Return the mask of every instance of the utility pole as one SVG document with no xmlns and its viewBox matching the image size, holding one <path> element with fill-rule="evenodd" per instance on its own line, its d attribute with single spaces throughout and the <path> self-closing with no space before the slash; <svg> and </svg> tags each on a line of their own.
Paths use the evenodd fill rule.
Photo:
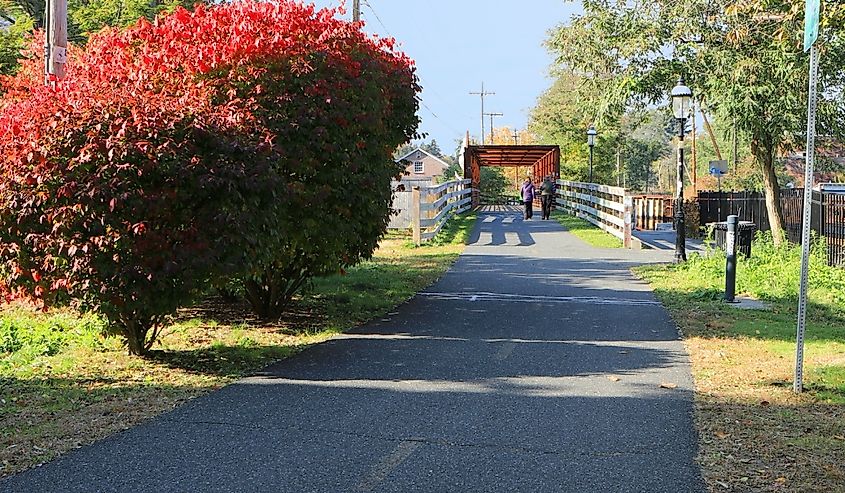
<svg viewBox="0 0 845 493">
<path fill-rule="evenodd" d="M 504 115 L 501 113 L 494 112 L 492 113 L 487 113 L 483 114 L 490 117 L 490 144 L 494 146 L 494 133 L 493 118 L 496 117 L 500 117 Z"/>
<path fill-rule="evenodd" d="M 45 4 L 45 85 L 51 85 L 55 90 L 58 81 L 62 80 L 65 76 L 65 66 L 67 59 L 67 0 L 47 0 Z"/>
<path fill-rule="evenodd" d="M 360 0 L 353 0 L 352 17 L 353 22 L 356 22 L 360 21 Z"/>
<path fill-rule="evenodd" d="M 482 80 L 481 88 L 481 92 L 470 92 L 469 95 L 479 95 L 481 99 L 481 133 L 480 137 L 482 146 L 484 145 L 485 133 L 484 118 L 485 114 L 484 109 L 484 100 L 485 96 L 492 95 L 496 94 L 493 92 L 489 92 L 485 91 L 483 82 Z"/>
<path fill-rule="evenodd" d="M 514 140 L 514 145 L 518 145 L 519 143 L 519 135 L 517 130 L 514 130 L 512 136 Z"/>
</svg>

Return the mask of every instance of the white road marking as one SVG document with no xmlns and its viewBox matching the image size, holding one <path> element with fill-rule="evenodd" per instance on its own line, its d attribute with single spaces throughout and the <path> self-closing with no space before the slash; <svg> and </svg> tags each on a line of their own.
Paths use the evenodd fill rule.
<svg viewBox="0 0 845 493">
<path fill-rule="evenodd" d="M 441 300 L 491 301 L 498 302 L 546 303 L 579 303 L 609 305 L 659 305 L 659 301 L 641 299 L 611 298 L 584 296 L 546 296 L 511 294 L 482 292 L 423 292 L 419 295 Z"/>
<path fill-rule="evenodd" d="M 376 465 L 371 472 L 358 486 L 358 491 L 373 491 L 380 483 L 384 481 L 391 472 L 408 458 L 422 443 L 418 441 L 402 441 L 393 451 Z"/>
<path fill-rule="evenodd" d="M 509 217 L 504 218 L 502 222 L 506 224 L 508 224 L 513 223 L 515 218 L 513 216 L 509 216 Z"/>
<path fill-rule="evenodd" d="M 495 216 L 488 216 L 484 218 L 483 222 L 486 223 L 491 223 L 496 221 L 497 217 Z"/>
<path fill-rule="evenodd" d="M 499 351 L 492 357 L 498 361 L 502 361 L 508 358 L 513 352 L 517 344 L 508 342 L 503 344 Z"/>
</svg>

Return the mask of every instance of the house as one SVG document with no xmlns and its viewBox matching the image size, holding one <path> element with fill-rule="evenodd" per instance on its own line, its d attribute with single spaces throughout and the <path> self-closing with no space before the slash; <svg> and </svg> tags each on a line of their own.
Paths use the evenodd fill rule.
<svg viewBox="0 0 845 493">
<path fill-rule="evenodd" d="M 814 183 L 831 182 L 841 182 L 845 174 L 845 144 L 832 139 L 821 136 L 817 140 L 814 173 Z M 782 159 L 788 174 L 795 186 L 800 186 L 804 183 L 806 152 L 802 149 L 790 153 Z"/>
<path fill-rule="evenodd" d="M 449 164 L 436 156 L 419 147 L 397 159 L 396 162 L 406 164 L 405 173 L 401 181 L 433 181 L 435 177 L 439 177 L 443 176 Z"/>
</svg>

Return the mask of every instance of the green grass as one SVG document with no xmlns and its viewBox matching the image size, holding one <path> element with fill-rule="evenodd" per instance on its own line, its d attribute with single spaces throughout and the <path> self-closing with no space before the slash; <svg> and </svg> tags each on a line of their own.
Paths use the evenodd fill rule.
<svg viewBox="0 0 845 493">
<path fill-rule="evenodd" d="M 297 299 L 284 319 L 268 324 L 253 319 L 244 306 L 211 301 L 181 313 L 177 321 L 168 327 L 147 359 L 128 356 L 119 338 L 104 335 L 105 322 L 93 315 L 82 315 L 69 309 L 44 313 L 24 305 L 5 306 L 0 312 L 0 475 L 9 474 L 48 460 L 65 451 L 124 429 L 276 361 L 288 357 L 341 331 L 383 315 L 441 276 L 461 253 L 475 222 L 475 214 L 456 216 L 434 240 L 420 247 L 413 246 L 407 234 L 388 234 L 371 260 L 349 269 L 347 273 L 314 280 L 312 288 Z"/>
<path fill-rule="evenodd" d="M 561 212 L 556 211 L 552 213 L 552 218 L 556 220 L 574 235 L 589 245 L 599 248 L 621 248 L 623 245 L 622 241 L 612 235 L 605 232 L 587 221 Z"/>
<path fill-rule="evenodd" d="M 751 259 L 740 258 L 737 271 L 737 293 L 768 302 L 770 311 L 744 311 L 723 303 L 725 258 L 722 252 L 712 252 L 708 257 L 693 256 L 683 265 L 645 266 L 634 270 L 649 282 L 683 332 L 696 380 L 697 422 L 701 439 L 699 461 L 711 485 L 720 480 L 740 491 L 767 491 L 774 485 L 780 491 L 839 491 L 845 482 L 845 366 L 845 269 L 826 266 L 824 246 L 818 243 L 813 247 L 804 362 L 804 393 L 796 396 L 792 391 L 794 368 L 800 247 L 775 247 L 765 234 L 753 242 Z M 736 482 L 744 476 L 747 482 Z M 811 471 L 800 475 L 799 470 Z"/>
</svg>

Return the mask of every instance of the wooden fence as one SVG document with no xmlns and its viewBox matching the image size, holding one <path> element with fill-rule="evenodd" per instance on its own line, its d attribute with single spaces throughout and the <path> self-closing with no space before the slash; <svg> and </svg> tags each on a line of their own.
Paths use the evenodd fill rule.
<svg viewBox="0 0 845 493">
<path fill-rule="evenodd" d="M 411 193 L 411 200 L 413 239 L 416 244 L 431 240 L 437 235 L 452 215 L 468 210 L 471 206 L 471 179 L 449 181 L 440 185 L 429 187 L 413 187 Z"/>
<path fill-rule="evenodd" d="M 635 228 L 639 230 L 655 230 L 660 223 L 673 223 L 673 198 L 669 195 L 633 195 L 633 212 L 634 216 L 633 223 Z"/>
<path fill-rule="evenodd" d="M 698 196 L 701 224 L 726 220 L 728 214 L 738 215 L 740 220 L 754 222 L 762 232 L 771 230 L 765 203 L 765 195 L 761 192 L 730 192 L 700 191 Z M 827 239 L 828 246 L 828 260 L 830 265 L 845 266 L 845 194 L 814 192 L 812 202 L 812 214 L 811 229 Z M 803 188 L 781 189 L 781 205 L 783 213 L 784 227 L 789 241 L 800 244 L 803 215 Z"/>
<path fill-rule="evenodd" d="M 587 183 L 559 180 L 556 202 L 566 213 L 585 219 L 598 227 L 622 240 L 625 247 L 631 248 L 634 244 L 632 233 L 632 220 L 633 198 L 623 188 Z"/>
</svg>

